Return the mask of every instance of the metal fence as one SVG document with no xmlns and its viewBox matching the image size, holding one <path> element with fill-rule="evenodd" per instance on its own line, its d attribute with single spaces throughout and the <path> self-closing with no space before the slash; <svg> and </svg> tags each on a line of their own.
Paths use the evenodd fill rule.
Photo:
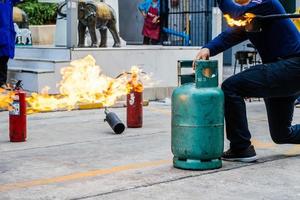
<svg viewBox="0 0 300 200">
<path fill-rule="evenodd" d="M 216 4 L 215 0 L 161 0 L 162 32 L 163 32 L 162 39 L 164 45 L 181 46 L 201 46 L 208 42 L 211 38 L 212 24 L 212 9 Z"/>
</svg>

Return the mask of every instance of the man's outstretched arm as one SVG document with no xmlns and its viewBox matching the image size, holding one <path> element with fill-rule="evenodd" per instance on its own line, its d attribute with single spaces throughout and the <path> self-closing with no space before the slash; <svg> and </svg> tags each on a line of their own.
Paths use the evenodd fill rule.
<svg viewBox="0 0 300 200">
<path fill-rule="evenodd" d="M 208 57 L 217 55 L 218 54 L 226 50 L 231 47 L 244 41 L 247 40 L 247 37 L 245 32 L 243 28 L 229 28 L 223 32 L 203 47 L 203 49 L 208 49 L 209 51 L 209 55 Z M 201 57 L 198 59 L 207 59 L 209 58 L 205 58 Z"/>
<path fill-rule="evenodd" d="M 197 55 L 196 59 L 207 59 L 211 56 L 217 55 L 217 54 L 222 52 L 229 48 L 246 40 L 247 40 L 247 36 L 245 31 L 243 27 L 236 27 L 234 28 L 229 28 L 214 39 L 203 47 Z M 247 12 L 250 12 L 256 14 L 264 15 L 272 13 L 272 0 L 251 0 L 246 3 L 241 5 L 242 4 L 234 3 L 238 0 L 218 0 L 219 6 L 221 10 L 224 14 L 228 14 L 234 18 L 237 18 L 243 15 Z"/>
<path fill-rule="evenodd" d="M 228 28 L 226 31 L 222 32 L 222 33 L 207 44 L 199 51 L 194 61 L 197 60 L 208 60 L 210 56 L 214 56 L 237 44 L 247 40 L 246 32 L 245 32 L 243 28 Z M 193 62 L 193 64 L 193 69 L 195 66 Z"/>
</svg>

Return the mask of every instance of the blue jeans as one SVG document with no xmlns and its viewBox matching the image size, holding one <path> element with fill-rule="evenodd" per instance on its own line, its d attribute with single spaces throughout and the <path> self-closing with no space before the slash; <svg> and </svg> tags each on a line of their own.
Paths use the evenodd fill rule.
<svg viewBox="0 0 300 200">
<path fill-rule="evenodd" d="M 251 135 L 248 126 L 244 97 L 255 97 L 264 98 L 268 116 L 269 128 L 273 141 L 278 144 L 300 144 L 300 124 L 292 126 L 292 121 L 294 109 L 294 102 L 299 97 L 300 91 L 300 57 L 293 58 L 282 60 L 267 64 L 257 65 L 250 68 L 225 80 L 222 87 L 225 97 L 225 115 L 227 139 L 230 141 L 230 148 L 235 149 L 243 149 L 249 147 L 251 144 Z"/>
</svg>

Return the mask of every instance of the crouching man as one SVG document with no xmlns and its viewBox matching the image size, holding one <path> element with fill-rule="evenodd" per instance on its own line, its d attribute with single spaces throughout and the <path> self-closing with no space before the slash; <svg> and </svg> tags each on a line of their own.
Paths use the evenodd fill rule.
<svg viewBox="0 0 300 200">
<path fill-rule="evenodd" d="M 256 161 L 256 152 L 250 140 L 251 136 L 248 126 L 244 98 L 251 97 L 264 98 L 268 116 L 269 128 L 273 141 L 278 144 L 300 144 L 300 124 L 292 126 L 292 121 L 294 109 L 294 103 L 300 93 L 300 34 L 290 19 L 282 19 L 278 20 L 273 20 L 265 24 L 261 32 L 257 33 L 246 32 L 244 27 L 237 27 L 229 28 L 203 47 L 197 55 L 196 60 L 203 59 L 207 59 L 237 44 L 249 39 L 257 49 L 264 63 L 250 68 L 225 80 L 222 85 L 222 89 L 225 95 L 225 112 L 226 130 L 227 138 L 230 142 L 230 148 L 223 155 L 224 160 L 248 162 Z M 285 10 L 278 0 L 218 0 L 219 6 L 222 12 L 236 18 L 243 16 L 246 12 L 258 15 L 284 14 Z"/>
</svg>

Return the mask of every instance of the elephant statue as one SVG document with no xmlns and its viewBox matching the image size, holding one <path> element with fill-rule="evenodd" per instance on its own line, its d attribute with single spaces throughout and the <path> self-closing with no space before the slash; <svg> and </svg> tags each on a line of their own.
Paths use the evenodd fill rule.
<svg viewBox="0 0 300 200">
<path fill-rule="evenodd" d="M 91 37 L 91 47 L 97 47 L 98 40 L 96 34 L 96 29 L 99 29 L 101 40 L 99 47 L 107 47 L 107 28 L 110 31 L 114 40 L 114 44 L 113 47 L 119 47 L 121 46 L 120 42 L 120 38 L 116 26 L 116 16 L 114 11 L 112 7 L 105 3 L 100 1 L 90 0 L 85 1 L 79 1 L 78 6 L 78 32 L 79 38 L 78 47 L 84 47 L 86 30 L 87 28 Z M 67 16 L 61 12 L 62 7 L 66 5 L 66 3 L 62 3 L 58 8 L 58 14 L 65 17 Z"/>
<path fill-rule="evenodd" d="M 29 29 L 29 22 L 27 14 L 21 9 L 17 7 L 13 7 L 13 17 L 14 27 L 16 34 L 16 44 L 19 45 L 32 45 L 32 37 L 31 32 Z"/>
<path fill-rule="evenodd" d="M 17 7 L 13 7 L 13 19 L 14 23 L 16 23 L 20 29 L 29 29 L 29 22 L 27 14 L 21 9 Z"/>
<path fill-rule="evenodd" d="M 32 45 L 32 38 L 31 31 L 29 29 L 25 28 L 20 29 L 16 23 L 14 23 L 14 27 L 16 34 L 16 45 Z"/>
</svg>

